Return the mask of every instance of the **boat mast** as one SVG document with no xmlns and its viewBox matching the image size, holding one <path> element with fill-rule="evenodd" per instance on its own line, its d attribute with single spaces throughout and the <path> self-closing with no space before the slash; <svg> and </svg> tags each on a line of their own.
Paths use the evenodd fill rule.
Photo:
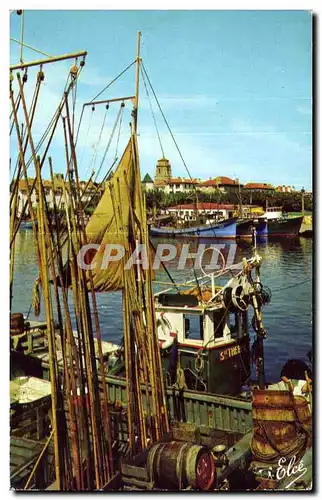
<svg viewBox="0 0 322 500">
<path fill-rule="evenodd" d="M 137 34 L 137 46 L 136 67 L 136 71 L 135 92 L 134 106 L 133 115 L 133 131 L 135 135 L 137 132 L 138 105 L 139 97 L 139 82 L 140 60 L 140 48 L 141 34 L 140 30 Z"/>
<path fill-rule="evenodd" d="M 242 218 L 243 216 L 243 211 L 242 206 L 243 208 L 242 202 L 241 187 L 240 183 L 240 179 L 238 177 L 238 186 L 239 208 L 239 217 Z"/>
</svg>

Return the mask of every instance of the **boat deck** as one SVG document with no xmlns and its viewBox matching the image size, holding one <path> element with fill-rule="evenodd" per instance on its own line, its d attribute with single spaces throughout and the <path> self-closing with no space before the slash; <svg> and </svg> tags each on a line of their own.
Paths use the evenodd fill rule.
<svg viewBox="0 0 322 500">
<path fill-rule="evenodd" d="M 28 321 L 29 325 L 28 329 L 23 334 L 12 337 L 14 348 L 17 348 L 19 343 L 25 354 L 31 354 L 35 357 L 40 360 L 42 364 L 49 365 L 49 356 L 47 339 L 44 333 L 47 327 L 46 322 L 32 321 Z M 101 341 L 103 358 L 106 361 L 110 355 L 115 353 L 119 349 L 119 345 L 106 341 Z M 61 344 L 60 334 L 57 329 L 56 336 L 56 345 L 58 366 L 62 369 L 63 367 L 63 354 Z M 77 332 L 73 330 L 73 337 L 74 335 L 76 345 L 78 346 L 78 339 Z M 98 357 L 98 346 L 96 338 L 94 338 L 95 351 Z"/>
</svg>

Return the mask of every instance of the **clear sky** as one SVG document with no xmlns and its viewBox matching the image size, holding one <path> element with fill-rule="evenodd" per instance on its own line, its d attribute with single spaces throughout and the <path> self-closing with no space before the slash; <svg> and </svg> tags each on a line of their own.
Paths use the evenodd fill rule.
<svg viewBox="0 0 322 500">
<path fill-rule="evenodd" d="M 76 111 L 79 118 L 83 102 L 90 100 L 117 74 L 135 59 L 136 34 L 139 29 L 142 33 L 141 55 L 159 100 L 192 176 L 206 179 L 220 175 L 240 178 L 241 182 L 255 181 L 289 185 L 312 190 L 312 115 L 311 14 L 306 11 L 25 11 L 25 42 L 51 55 L 86 49 L 88 53 L 86 64 L 80 78 L 77 92 L 78 106 Z M 84 114 L 78 142 L 78 154 L 81 177 L 86 178 L 93 167 L 97 172 L 120 106 L 113 105 L 108 112 L 99 143 L 105 109 L 97 107 L 94 114 L 89 107 Z M 35 123 L 35 139 L 39 138 L 50 117 L 57 106 L 71 62 L 44 67 L 46 78 Z M 154 176 L 155 164 L 161 153 L 144 88 L 141 84 L 140 93 L 139 140 L 142 177 L 147 172 Z M 174 176 L 188 176 L 159 113 L 154 107 L 165 155 L 170 160 Z M 134 72 L 132 68 L 122 79 L 103 94 L 102 98 L 134 94 Z M 62 171 L 64 158 L 63 137 L 60 131 L 51 151 L 56 171 Z M 127 139 L 130 113 L 126 106 L 124 113 L 119 150 L 123 147 Z M 11 16 L 11 38 L 20 38 L 20 17 L 13 12 Z M 104 174 L 112 162 L 116 152 L 116 134 L 99 176 Z M 19 46 L 11 41 L 11 62 L 19 62 Z M 30 70 L 26 93 L 30 100 L 34 86 L 33 74 Z M 26 60 L 37 59 L 38 55 L 26 49 L 24 55 Z"/>
</svg>

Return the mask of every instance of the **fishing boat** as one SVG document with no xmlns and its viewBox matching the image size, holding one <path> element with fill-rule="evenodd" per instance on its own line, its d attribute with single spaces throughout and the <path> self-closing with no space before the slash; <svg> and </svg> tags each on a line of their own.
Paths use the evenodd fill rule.
<svg viewBox="0 0 322 500">
<path fill-rule="evenodd" d="M 259 238 L 265 236 L 267 236 L 268 232 L 268 225 L 267 220 L 252 218 L 254 219 L 240 219 L 237 221 L 236 236 L 242 238 L 252 238 L 255 236 Z"/>
<path fill-rule="evenodd" d="M 278 219 L 271 219 L 267 220 L 267 232 L 268 236 L 287 236 L 291 237 L 294 236 L 298 236 L 299 234 L 303 219 L 303 215 L 299 217 L 292 217 L 286 218 L 282 217 Z"/>
<path fill-rule="evenodd" d="M 282 207 L 267 207 L 266 212 L 258 218 L 267 220 L 267 232 L 268 236 L 298 236 L 299 234 L 303 219 L 303 216 L 297 217 L 290 217 L 283 214 Z"/>
<path fill-rule="evenodd" d="M 217 222 L 209 222 L 209 224 L 192 226 L 183 228 L 173 228 L 165 226 L 158 227 L 151 225 L 149 229 L 150 236 L 154 236 L 175 238 L 194 237 L 199 238 L 228 239 L 232 239 L 236 238 L 236 228 L 237 226 L 235 217 Z"/>
<path fill-rule="evenodd" d="M 245 473 L 249 468 L 253 427 L 252 408 L 251 360 L 256 364 L 257 378 L 255 384 L 260 391 L 266 391 L 263 344 L 266 333 L 263 325 L 262 308 L 271 298 L 260 279 L 261 258 L 255 251 L 253 256 L 223 270 L 229 277 L 223 286 L 215 285 L 216 275 L 205 276 L 179 291 L 177 286 L 154 295 L 152 283 L 154 276 L 150 266 L 126 266 L 139 245 L 143 245 L 151 259 L 145 207 L 140 178 L 137 132 L 139 73 L 141 64 L 139 32 L 136 61 L 136 93 L 126 98 L 86 103 L 91 106 L 126 100 L 134 103 L 130 136 L 117 167 L 106 184 L 105 191 L 85 227 L 80 196 L 76 150 L 68 97 L 65 92 L 57 117 L 65 113 L 66 164 L 73 200 L 66 211 L 67 234 L 53 234 L 44 197 L 40 160 L 33 154 L 36 175 L 38 228 L 32 206 L 31 210 L 40 275 L 35 282 L 32 303 L 36 316 L 40 313 L 40 292 L 43 292 L 46 322 L 32 324 L 18 313 L 11 317 L 11 352 L 21 371 L 20 376 L 32 376 L 34 368 L 41 371 L 41 378 L 50 379 L 50 406 L 43 404 L 44 418 L 50 420 L 50 426 L 28 429 L 28 447 L 33 440 L 32 453 L 19 469 L 19 487 L 72 491 L 146 490 L 203 491 L 234 488 L 240 469 Z M 120 291 L 122 295 L 123 343 L 117 346 L 102 341 L 95 293 Z M 101 264 L 106 260 L 106 247 L 123 244 L 125 251 L 121 259 L 110 259 L 108 267 Z M 13 432 L 24 440 L 23 413 L 20 422 L 15 420 Z M 79 70 L 75 60 L 70 72 L 70 92 L 75 84 Z M 16 104 L 11 86 L 10 94 L 18 139 L 20 128 L 16 115 Z M 19 140 L 19 176 L 24 170 L 24 148 Z M 248 313 L 253 308 L 252 328 L 255 334 L 254 344 L 250 344 Z M 13 193 L 12 248 L 17 226 Z M 254 473 L 247 487 L 255 489 L 259 485 Z M 25 101 L 21 78 L 17 75 L 21 100 Z M 70 249 L 66 260 L 61 259 L 64 244 Z M 48 468 L 39 469 L 42 458 L 48 462 Z M 74 327 L 71 318 L 72 306 L 76 313 Z M 27 139 L 33 149 L 32 135 L 30 129 Z M 83 262 L 80 266 L 79 256 L 84 247 Z M 34 419 L 41 406 L 35 404 Z M 24 105 L 25 120 L 29 123 L 27 109 Z M 39 473 L 47 471 L 40 484 Z M 21 357 L 29 361 L 24 366 Z"/>
<path fill-rule="evenodd" d="M 252 238 L 254 234 L 254 228 L 256 231 L 256 235 L 259 237 L 263 236 L 274 237 L 284 236 L 288 237 L 298 236 L 302 225 L 303 217 L 282 217 L 275 219 L 271 218 L 267 219 L 263 218 L 253 219 L 244 219 L 237 221 L 236 237 L 247 238 Z"/>
<path fill-rule="evenodd" d="M 22 221 L 20 224 L 20 229 L 25 230 L 30 230 L 32 229 L 33 225 L 32 221 Z M 36 220 L 35 223 L 37 224 Z"/>
</svg>

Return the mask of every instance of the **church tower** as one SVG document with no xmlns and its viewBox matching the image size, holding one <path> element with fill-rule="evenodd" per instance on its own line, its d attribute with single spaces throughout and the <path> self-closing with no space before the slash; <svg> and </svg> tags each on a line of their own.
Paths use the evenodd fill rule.
<svg viewBox="0 0 322 500">
<path fill-rule="evenodd" d="M 169 160 L 163 157 L 162 159 L 158 160 L 156 167 L 155 180 L 155 182 L 162 181 L 166 181 L 170 180 L 172 176 L 171 167 Z"/>
</svg>

